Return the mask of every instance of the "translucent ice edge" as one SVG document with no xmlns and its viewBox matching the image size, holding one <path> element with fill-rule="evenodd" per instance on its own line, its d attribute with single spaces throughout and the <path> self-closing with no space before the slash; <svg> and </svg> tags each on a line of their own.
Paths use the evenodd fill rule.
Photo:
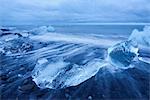
<svg viewBox="0 0 150 100">
<path fill-rule="evenodd" d="M 113 72 L 117 72 L 114 70 L 119 69 L 124 69 L 133 68 L 132 62 L 140 60 L 149 63 L 149 58 L 143 57 L 138 57 L 139 55 L 139 46 L 141 45 L 144 47 L 148 47 L 149 49 L 149 26 L 146 26 L 143 31 L 139 32 L 140 31 L 133 32 L 127 41 L 118 43 L 115 46 L 112 42 L 108 40 L 108 41 L 101 39 L 86 38 L 78 36 L 67 35 L 54 33 L 47 33 L 45 34 L 32 36 L 31 39 L 36 40 L 47 42 L 50 41 L 62 41 L 74 43 L 81 43 L 86 44 L 99 45 L 101 46 L 102 41 L 109 44 L 107 47 L 111 45 L 114 45 L 108 49 L 108 55 L 106 59 L 107 60 L 94 59 L 88 62 L 87 64 L 83 65 L 78 65 L 76 64 L 70 65 L 70 63 L 63 60 L 60 60 L 53 62 L 45 58 L 39 59 L 33 71 L 32 75 L 33 79 L 37 85 L 41 88 L 49 88 L 53 89 L 70 87 L 71 86 L 75 86 L 81 83 L 95 75 L 99 70 L 100 68 L 105 67 L 109 67 L 112 73 Z M 116 59 L 109 55 L 113 52 L 116 52 L 113 54 L 116 54 L 120 52 L 123 54 L 122 57 Z M 131 57 L 133 59 L 130 59 L 130 55 Z M 122 59 L 120 58 L 125 57 Z M 124 63 L 127 62 L 127 64 Z"/>
</svg>

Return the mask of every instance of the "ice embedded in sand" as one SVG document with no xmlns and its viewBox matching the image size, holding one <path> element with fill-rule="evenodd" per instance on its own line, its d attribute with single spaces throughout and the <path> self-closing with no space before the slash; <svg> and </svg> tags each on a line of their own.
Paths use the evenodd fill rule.
<svg viewBox="0 0 150 100">
<path fill-rule="evenodd" d="M 33 81 L 41 88 L 49 88 L 54 89 L 63 88 L 71 86 L 75 86 L 81 83 L 95 75 L 99 70 L 99 68 L 103 67 L 105 64 L 106 63 L 102 60 L 95 59 L 91 61 L 84 65 L 71 64 L 67 62 L 65 62 L 61 60 L 55 61 L 56 62 L 49 61 L 45 58 L 41 58 L 43 59 L 39 59 L 32 73 Z"/>
</svg>

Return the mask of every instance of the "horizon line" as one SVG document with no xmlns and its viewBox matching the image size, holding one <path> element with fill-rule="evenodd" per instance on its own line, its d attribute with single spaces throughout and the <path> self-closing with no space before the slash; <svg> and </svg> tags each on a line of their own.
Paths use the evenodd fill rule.
<svg viewBox="0 0 150 100">
<path fill-rule="evenodd" d="M 150 25 L 149 21 L 148 23 L 132 22 L 101 22 L 103 23 L 99 22 L 98 23 L 94 22 L 87 22 L 89 23 L 84 22 L 86 23 L 82 22 L 81 23 L 79 22 L 75 23 L 55 23 L 47 24 L 49 23 L 43 24 L 20 24 L 20 26 L 25 25 L 34 25 L 32 26 L 36 25 L 34 26 L 39 25 Z M 0 23 L 0 26 L 19 26 L 19 24 L 15 24 L 5 25 L 1 25 Z"/>
</svg>

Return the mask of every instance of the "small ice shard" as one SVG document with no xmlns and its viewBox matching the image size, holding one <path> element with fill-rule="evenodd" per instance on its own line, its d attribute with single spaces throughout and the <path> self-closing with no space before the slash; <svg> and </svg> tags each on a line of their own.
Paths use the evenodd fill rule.
<svg viewBox="0 0 150 100">
<path fill-rule="evenodd" d="M 0 46 L 0 54 L 3 53 L 1 54 L 5 53 L 5 52 L 4 48 L 1 48 Z"/>
<path fill-rule="evenodd" d="M 38 60 L 38 62 L 35 67 L 32 73 L 33 81 L 41 88 L 49 88 L 53 89 L 64 88 L 71 86 L 75 86 L 81 83 L 95 75 L 99 70 L 102 67 L 106 64 L 106 62 L 102 60 L 95 59 L 91 61 L 84 65 L 71 64 L 62 60 L 54 61 L 56 62 L 48 61 L 47 59 L 43 58 L 43 59 Z"/>
<path fill-rule="evenodd" d="M 48 62 L 49 61 L 45 58 L 40 59 L 38 60 L 38 64 L 41 65 Z"/>
<path fill-rule="evenodd" d="M 16 35 L 11 34 L 11 35 L 2 36 L 0 39 L 0 53 L 2 54 L 11 55 L 9 54 L 22 53 L 23 54 L 29 51 L 33 50 L 33 46 L 34 46 L 28 38 L 18 37 L 20 36 Z"/>
<path fill-rule="evenodd" d="M 136 42 L 140 45 L 142 45 L 150 47 L 150 26 L 145 26 L 143 30 L 144 31 L 138 31 L 137 29 L 133 30 L 132 34 L 130 35 L 129 40 L 135 41 Z"/>
<path fill-rule="evenodd" d="M 150 64 L 150 58 L 146 57 L 139 57 L 139 60 Z"/>
<path fill-rule="evenodd" d="M 29 36 L 29 32 L 22 32 L 19 34 L 23 37 L 28 37 Z"/>
<path fill-rule="evenodd" d="M 40 34 L 50 32 L 52 32 L 56 30 L 51 26 L 40 26 L 42 27 L 32 29 L 31 32 L 31 33 L 36 34 Z"/>
<path fill-rule="evenodd" d="M 119 68 L 125 68 L 129 67 L 129 66 L 134 60 L 135 59 L 137 58 L 138 54 L 138 49 L 137 44 L 133 41 L 124 41 L 126 42 L 119 43 L 114 46 L 110 47 L 108 50 L 108 56 L 107 58 L 110 63 L 114 66 L 118 67 Z"/>
<path fill-rule="evenodd" d="M 13 40 L 18 38 L 18 35 L 14 35 L 13 34 L 5 36 L 5 40 L 6 42 L 9 41 Z"/>
<path fill-rule="evenodd" d="M 55 31 L 54 27 L 53 27 L 49 25 L 47 28 L 48 33 L 49 32 L 51 32 Z"/>
</svg>

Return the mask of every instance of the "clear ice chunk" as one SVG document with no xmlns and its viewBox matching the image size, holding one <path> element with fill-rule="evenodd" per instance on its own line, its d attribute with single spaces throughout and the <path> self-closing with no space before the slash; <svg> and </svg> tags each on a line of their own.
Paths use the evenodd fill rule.
<svg viewBox="0 0 150 100">
<path fill-rule="evenodd" d="M 50 26 L 40 26 L 42 27 L 35 28 L 30 31 L 32 34 L 40 34 L 50 32 L 54 32 L 55 31 L 54 27 Z"/>
<path fill-rule="evenodd" d="M 119 68 L 124 68 L 129 67 L 129 66 L 134 60 L 135 59 L 137 58 L 138 54 L 138 49 L 137 44 L 133 41 L 124 41 L 126 42 L 119 43 L 114 46 L 110 47 L 108 50 L 108 56 L 107 58 L 109 62 L 110 63 L 115 66 Z"/>
<path fill-rule="evenodd" d="M 150 26 L 145 26 L 143 30 L 144 31 L 138 31 L 137 29 L 133 30 L 132 34 L 130 35 L 129 40 L 130 40 L 134 41 L 138 43 L 138 45 L 141 45 L 150 47 Z"/>
<path fill-rule="evenodd" d="M 41 88 L 49 88 L 54 89 L 63 88 L 71 86 L 75 86 L 81 83 L 95 75 L 99 70 L 99 68 L 103 67 L 105 64 L 106 63 L 102 60 L 95 59 L 91 61 L 84 65 L 71 64 L 62 60 L 56 61 L 55 62 L 49 61 L 45 58 L 43 58 L 38 60 L 36 65 L 32 73 L 33 81 Z"/>
</svg>

